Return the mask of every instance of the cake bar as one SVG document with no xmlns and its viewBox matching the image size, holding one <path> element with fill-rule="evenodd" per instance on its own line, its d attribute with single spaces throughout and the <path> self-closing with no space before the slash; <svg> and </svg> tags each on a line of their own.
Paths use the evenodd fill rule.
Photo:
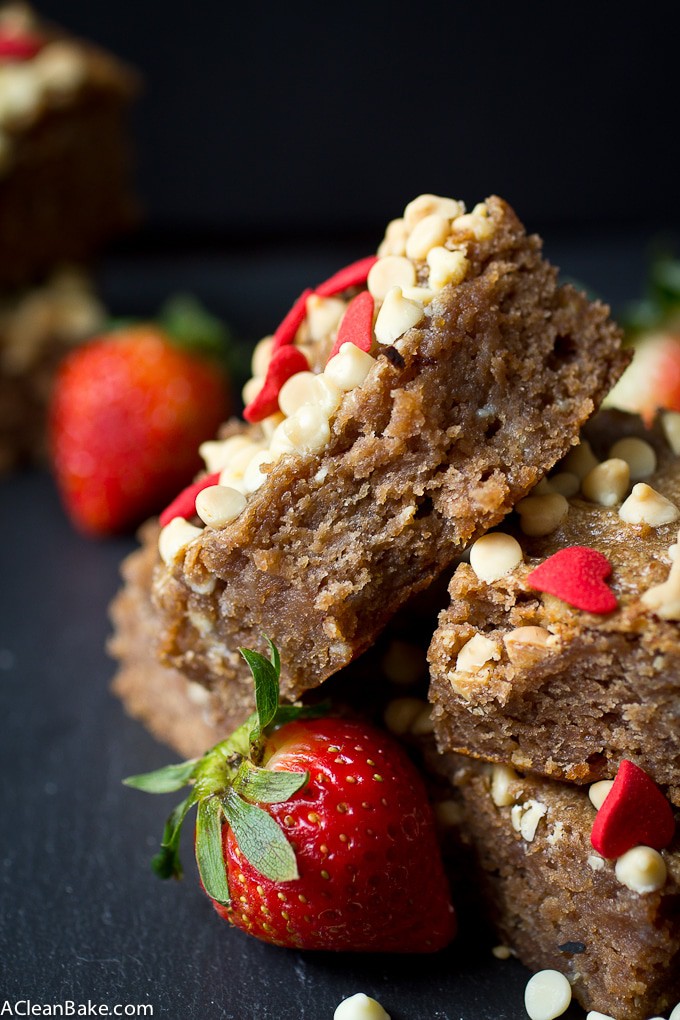
<svg viewBox="0 0 680 1020">
<path fill-rule="evenodd" d="M 0 8 L 0 208 L 0 288 L 13 288 L 40 281 L 44 274 L 63 263 L 87 260 L 108 240 L 131 226 L 138 216 L 131 192 L 126 123 L 128 108 L 139 87 L 136 75 L 108 54 L 39 20 L 25 3 L 11 3 Z"/>
<path fill-rule="evenodd" d="M 605 411 L 591 424 L 588 436 L 501 527 L 470 550 L 470 563 L 460 563 L 450 583 L 451 604 L 442 614 L 429 651 L 433 711 L 439 748 L 511 765 L 557 779 L 586 783 L 614 776 L 623 757 L 633 761 L 669 791 L 673 802 L 680 805 L 680 561 L 674 560 L 680 524 L 680 463 L 676 415 L 670 414 L 652 431 L 645 430 L 637 418 Z M 583 592 L 574 588 L 575 562 L 595 562 L 599 556 L 604 574 L 596 579 L 596 594 L 606 599 L 603 606 L 575 606 Z"/>
<path fill-rule="evenodd" d="M 680 1000 L 680 846 L 677 835 L 674 844 L 653 855 L 653 876 L 641 873 L 632 858 L 607 861 L 595 852 L 589 841 L 596 810 L 583 788 L 517 772 L 506 766 L 490 766 L 454 755 L 435 755 L 430 763 L 453 784 L 453 792 L 442 793 L 439 815 L 455 821 L 455 837 L 470 849 L 476 870 L 473 879 L 477 881 L 500 939 L 524 964 L 534 970 L 555 969 L 566 975 L 581 1006 L 620 1020 L 647 1020 L 651 1016 L 664 1015 Z"/>
<path fill-rule="evenodd" d="M 163 527 L 153 586 L 159 661 L 211 689 L 227 713 L 250 698 L 249 680 L 237 647 L 265 648 L 263 634 L 273 640 L 281 652 L 283 697 L 295 698 L 333 674 L 369 647 L 395 611 L 457 559 L 470 541 L 501 520 L 575 442 L 581 429 L 628 361 L 607 308 L 557 280 L 557 271 L 542 257 L 540 239 L 527 234 L 506 202 L 494 196 L 467 213 L 457 201 L 421 195 L 391 224 L 362 284 L 347 270 L 302 296 L 266 348 L 258 347 L 246 414 L 264 403 L 268 415 L 231 436 L 229 448 L 207 444 L 206 467 L 213 482 L 196 500 L 197 520 L 187 510 Z M 290 358 L 307 355 L 301 369 L 288 382 L 283 406 L 271 402 L 273 353 L 280 358 L 284 333 Z"/>
</svg>

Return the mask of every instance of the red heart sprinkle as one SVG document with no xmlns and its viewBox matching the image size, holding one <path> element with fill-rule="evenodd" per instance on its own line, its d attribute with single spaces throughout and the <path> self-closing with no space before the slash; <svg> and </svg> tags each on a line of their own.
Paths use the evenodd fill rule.
<svg viewBox="0 0 680 1020">
<path fill-rule="evenodd" d="M 252 424 L 261 421 L 278 410 L 278 395 L 283 384 L 292 376 L 300 372 L 309 370 L 309 364 L 303 352 L 295 346 L 289 345 L 275 350 L 270 361 L 262 389 L 245 409 L 244 418 Z"/>
<path fill-rule="evenodd" d="M 43 47 L 44 41 L 41 37 L 25 33 L 4 33 L 0 31 L 0 59 L 22 61 L 32 59 Z"/>
<path fill-rule="evenodd" d="M 209 486 L 219 483 L 220 472 L 216 472 L 202 478 L 183 489 L 179 494 L 159 516 L 160 523 L 163 528 L 178 516 L 186 519 L 195 515 L 195 503 L 198 493 Z"/>
<path fill-rule="evenodd" d="M 670 803 L 656 784 L 643 770 L 628 760 L 622 760 L 612 787 L 596 816 L 591 835 L 591 843 L 595 850 L 604 857 L 609 859 L 619 857 L 634 846 L 643 845 L 659 850 L 671 844 L 675 830 L 674 814 Z"/>
<path fill-rule="evenodd" d="M 611 573 L 612 567 L 606 556 L 597 550 L 582 546 L 573 546 L 561 550 L 549 557 L 527 576 L 527 582 L 532 589 L 551 594 L 579 609 L 593 613 L 604 614 L 614 611 L 617 607 L 617 598 L 604 581 Z"/>
<path fill-rule="evenodd" d="M 306 303 L 308 298 L 313 292 L 309 287 L 300 295 L 273 334 L 274 339 L 272 350 L 275 351 L 282 347 L 292 344 L 295 338 L 297 331 L 304 320 L 306 315 Z"/>
<path fill-rule="evenodd" d="M 373 339 L 373 322 L 374 300 L 369 291 L 363 291 L 354 297 L 349 303 L 341 321 L 335 341 L 329 356 L 328 362 L 337 354 L 343 343 L 350 342 L 366 353 L 370 351 Z"/>
<path fill-rule="evenodd" d="M 315 294 L 326 297 L 336 295 L 351 287 L 365 285 L 371 268 L 378 260 L 378 256 L 369 256 L 354 262 L 338 271 L 328 279 L 315 288 Z"/>
</svg>

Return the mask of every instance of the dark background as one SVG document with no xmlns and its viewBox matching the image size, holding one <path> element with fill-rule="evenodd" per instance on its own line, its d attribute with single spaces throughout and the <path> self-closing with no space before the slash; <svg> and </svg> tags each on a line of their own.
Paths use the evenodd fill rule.
<svg viewBox="0 0 680 1020">
<path fill-rule="evenodd" d="M 543 233 L 547 257 L 619 308 L 642 291 L 648 249 L 662 237 L 674 239 L 680 229 L 676 4 L 647 3 L 626 11 L 619 5 L 500 4 L 301 4 L 71 0 L 44 0 L 39 9 L 64 27 L 102 44 L 140 70 L 146 84 L 132 113 L 137 189 L 146 214 L 138 231 L 108 252 L 96 279 L 115 315 L 150 314 L 173 290 L 192 290 L 248 341 L 271 331 L 300 290 L 377 247 L 386 223 L 425 190 L 465 199 L 469 206 L 494 191 L 510 201 L 529 229 Z M 0 720 L 0 1000 L 148 1003 L 166 1020 L 329 1020 L 342 997 L 362 990 L 379 998 L 395 1020 L 524 1020 L 523 989 L 529 974 L 515 961 L 497 961 L 467 927 L 450 948 L 430 960 L 290 953 L 254 942 L 220 922 L 197 886 L 188 831 L 183 842 L 188 879 L 180 889 L 155 882 L 147 866 L 173 798 L 146 798 L 122 787 L 122 776 L 157 767 L 176 757 L 127 717 L 108 689 L 116 666 L 105 654 L 108 604 L 119 585 L 119 562 L 136 544 L 132 537 L 94 543 L 77 535 L 64 515 L 47 471 L 34 470 L 3 481 L 0 493 Z"/>
<path fill-rule="evenodd" d="M 677 4 L 440 3 L 318 3 L 120 0 L 47 0 L 39 6 L 45 15 L 113 50 L 141 71 L 146 83 L 134 116 L 140 193 L 147 211 L 146 231 L 167 244 L 191 240 L 232 243 L 275 236 L 380 232 L 414 195 L 427 191 L 462 198 L 470 205 L 494 191 L 508 199 L 531 229 L 578 228 L 594 224 L 653 229 L 679 223 L 678 174 Z"/>
</svg>

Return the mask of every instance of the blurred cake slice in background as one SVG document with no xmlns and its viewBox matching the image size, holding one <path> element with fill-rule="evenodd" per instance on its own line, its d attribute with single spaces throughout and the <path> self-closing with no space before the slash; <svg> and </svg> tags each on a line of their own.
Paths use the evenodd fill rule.
<svg viewBox="0 0 680 1020">
<path fill-rule="evenodd" d="M 0 242 L 0 287 L 4 289 L 37 281 L 59 263 L 89 260 L 105 243 L 131 227 L 136 218 L 136 204 L 132 196 L 130 154 L 126 121 L 130 104 L 138 89 L 138 77 L 119 61 L 95 47 L 40 21 L 26 4 L 9 4 L 0 8 Z"/>
<path fill-rule="evenodd" d="M 127 124 L 128 111 L 140 85 L 136 74 L 112 56 L 42 20 L 26 3 L 0 5 L 0 473 L 44 457 L 46 410 L 55 369 L 66 352 L 102 326 L 107 316 L 89 277 L 93 260 L 109 242 L 132 227 L 139 216 L 132 188 L 131 153 Z"/>
</svg>

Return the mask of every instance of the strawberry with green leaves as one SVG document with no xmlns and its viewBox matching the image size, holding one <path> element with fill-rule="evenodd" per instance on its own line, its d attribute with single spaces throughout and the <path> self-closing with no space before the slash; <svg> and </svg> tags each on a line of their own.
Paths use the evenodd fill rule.
<svg viewBox="0 0 680 1020">
<path fill-rule="evenodd" d="M 160 852 L 152 862 L 156 873 L 165 878 L 182 874 L 178 848 L 181 826 L 190 809 L 197 804 L 195 851 L 202 884 L 222 917 L 256 938 L 281 946 L 302 949 L 391 952 L 433 952 L 445 946 L 455 934 L 455 917 L 436 837 L 433 816 L 420 775 L 401 747 L 389 736 L 362 722 L 321 715 L 318 710 L 278 704 L 279 656 L 272 644 L 270 660 L 251 650 L 241 650 L 254 676 L 257 712 L 229 738 L 212 749 L 204 757 L 126 780 L 127 784 L 147 792 L 164 793 L 190 785 L 189 794 L 168 819 Z"/>
<path fill-rule="evenodd" d="M 49 435 L 54 474 L 66 510 L 74 525 L 86 534 L 102 536 L 129 530 L 163 507 L 202 467 L 198 444 L 215 433 L 230 412 L 228 377 L 221 354 L 222 337 L 219 324 L 186 298 L 169 305 L 160 323 L 125 325 L 78 347 L 64 359 L 56 378 L 50 406 Z"/>
</svg>

